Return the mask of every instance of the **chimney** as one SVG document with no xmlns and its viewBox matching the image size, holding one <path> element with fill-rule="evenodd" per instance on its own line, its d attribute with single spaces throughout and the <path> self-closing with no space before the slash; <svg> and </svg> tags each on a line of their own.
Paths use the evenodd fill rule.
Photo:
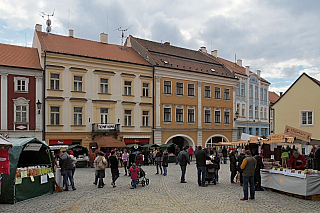
<svg viewBox="0 0 320 213">
<path fill-rule="evenodd" d="M 42 32 L 42 25 L 40 24 L 36 24 L 35 29 L 36 30 Z"/>
<path fill-rule="evenodd" d="M 70 29 L 69 30 L 69 35 L 70 37 L 74 37 L 74 30 Z"/>
<path fill-rule="evenodd" d="M 108 34 L 102 33 L 100 33 L 100 42 L 102 43 L 106 43 L 107 45 L 108 41 Z"/>
<path fill-rule="evenodd" d="M 261 70 L 257 70 L 257 74 L 260 78 L 261 74 Z"/>
<path fill-rule="evenodd" d="M 241 67 L 242 67 L 242 60 L 241 59 L 237 59 L 237 60 L 236 64 Z"/>
<path fill-rule="evenodd" d="M 246 71 L 246 75 L 249 76 L 250 70 L 250 66 L 245 66 Z"/>
<path fill-rule="evenodd" d="M 202 46 L 201 48 L 200 46 L 200 51 L 205 52 L 203 53 L 207 53 L 206 47 Z"/>
<path fill-rule="evenodd" d="M 211 50 L 211 55 L 217 58 L 217 54 L 218 50 L 213 50 L 212 52 Z"/>
<path fill-rule="evenodd" d="M 280 92 L 280 98 L 283 94 L 283 92 Z"/>
</svg>

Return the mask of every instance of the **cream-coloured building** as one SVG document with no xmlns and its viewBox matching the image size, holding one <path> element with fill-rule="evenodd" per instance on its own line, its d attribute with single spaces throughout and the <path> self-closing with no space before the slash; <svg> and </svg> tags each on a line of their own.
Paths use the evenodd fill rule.
<svg viewBox="0 0 320 213">
<path fill-rule="evenodd" d="M 44 128 L 45 132 L 45 140 L 50 144 L 80 144 L 86 146 L 92 141 L 104 135 L 111 135 L 128 143 L 153 143 L 152 130 L 152 97 L 153 71 L 152 66 L 131 48 L 112 44 L 108 44 L 108 34 L 100 33 L 100 42 L 74 38 L 74 33 L 71 29 L 68 36 L 63 36 L 42 32 L 42 25 L 36 25 L 33 43 L 33 47 L 38 48 L 42 66 L 44 70 L 45 92 L 44 110 L 45 118 Z"/>
<path fill-rule="evenodd" d="M 312 139 L 320 140 L 320 85 L 320 81 L 316 79 L 311 77 L 304 72 L 289 88 L 275 103 L 273 106 L 274 112 L 274 134 L 284 133 L 286 125 L 308 132 L 312 134 Z"/>
</svg>

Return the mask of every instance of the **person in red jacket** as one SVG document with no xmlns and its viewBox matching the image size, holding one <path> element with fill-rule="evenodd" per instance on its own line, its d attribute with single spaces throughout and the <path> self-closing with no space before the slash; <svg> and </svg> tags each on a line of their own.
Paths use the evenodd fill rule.
<svg viewBox="0 0 320 213">
<path fill-rule="evenodd" d="M 194 153 L 194 151 L 192 147 L 190 147 L 188 151 L 189 157 L 189 161 L 191 162 L 192 161 L 192 157 Z"/>
<path fill-rule="evenodd" d="M 136 165 L 137 166 L 141 167 L 142 165 L 143 160 L 143 156 L 141 152 L 139 150 L 135 161 Z"/>
<path fill-rule="evenodd" d="M 294 169 L 301 170 L 305 168 L 306 164 L 306 160 L 304 156 L 300 155 L 301 154 L 297 151 L 296 150 L 290 158 L 289 161 L 289 168 Z"/>
</svg>

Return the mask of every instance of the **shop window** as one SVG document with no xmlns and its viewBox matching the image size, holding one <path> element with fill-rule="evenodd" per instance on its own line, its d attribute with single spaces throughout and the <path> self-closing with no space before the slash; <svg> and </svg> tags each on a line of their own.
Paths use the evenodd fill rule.
<svg viewBox="0 0 320 213">
<path fill-rule="evenodd" d="M 74 91 L 82 92 L 83 90 L 82 85 L 83 87 L 82 76 L 74 76 Z"/>
<path fill-rule="evenodd" d="M 60 107 L 55 107 L 51 106 L 50 109 L 50 125 L 60 125 Z"/>
<path fill-rule="evenodd" d="M 124 84 L 124 95 L 126 95 L 130 96 L 132 93 L 132 82 L 130 81 L 125 81 Z"/>
<path fill-rule="evenodd" d="M 104 79 L 102 77 L 100 80 L 100 91 L 101 93 L 108 94 L 108 79 Z"/>
<path fill-rule="evenodd" d="M 127 126 L 132 126 L 132 110 L 125 110 L 124 117 L 124 125 Z"/>
<path fill-rule="evenodd" d="M 82 113 L 82 108 L 80 107 L 74 107 L 74 125 L 82 125 L 83 114 Z"/>
<path fill-rule="evenodd" d="M 59 89 L 60 81 L 60 74 L 52 73 L 50 73 L 50 89 L 53 90 L 59 90 L 60 88 Z"/>
<path fill-rule="evenodd" d="M 103 124 L 108 124 L 108 108 L 100 108 L 100 123 Z"/>
</svg>

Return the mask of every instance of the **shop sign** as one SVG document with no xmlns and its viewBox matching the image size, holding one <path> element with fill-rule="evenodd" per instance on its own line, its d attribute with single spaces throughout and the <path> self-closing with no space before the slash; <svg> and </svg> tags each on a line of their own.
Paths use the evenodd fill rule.
<svg viewBox="0 0 320 213">
<path fill-rule="evenodd" d="M 284 134 L 289 136 L 294 137 L 297 139 L 299 139 L 306 142 L 310 142 L 311 138 L 311 136 L 312 134 L 293 127 L 291 127 L 287 125 L 286 125 L 285 129 Z"/>
<path fill-rule="evenodd" d="M 116 126 L 115 124 L 96 124 L 98 125 L 98 129 L 101 130 L 114 130 Z"/>
<path fill-rule="evenodd" d="M 149 143 L 149 139 L 139 139 L 135 138 L 137 139 L 124 139 L 124 142 L 127 143 Z"/>
<path fill-rule="evenodd" d="M 49 140 L 49 145 L 71 145 L 72 144 L 72 140 Z"/>
<path fill-rule="evenodd" d="M 281 143 L 285 142 L 285 134 L 272 134 L 274 135 L 269 135 L 269 143 Z"/>
<path fill-rule="evenodd" d="M 29 143 L 25 146 L 24 151 L 39 151 L 42 146 L 42 144 L 36 143 Z"/>
</svg>

